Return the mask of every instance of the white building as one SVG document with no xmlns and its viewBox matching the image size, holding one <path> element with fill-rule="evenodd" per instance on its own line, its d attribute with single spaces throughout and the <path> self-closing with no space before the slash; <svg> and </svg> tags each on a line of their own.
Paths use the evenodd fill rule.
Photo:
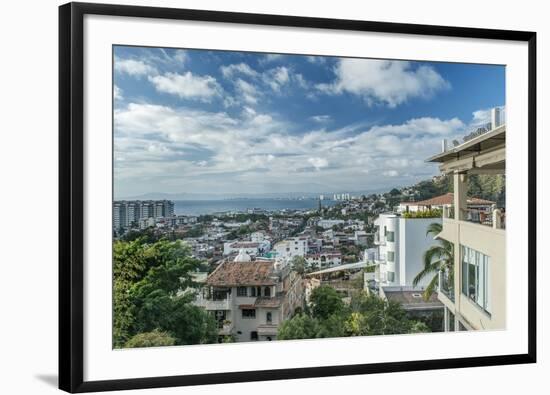
<svg viewBox="0 0 550 395">
<path fill-rule="evenodd" d="M 229 255 L 233 253 L 237 253 L 242 250 L 244 252 L 249 255 L 256 256 L 260 255 L 259 251 L 260 249 L 260 243 L 254 242 L 249 242 L 236 241 L 232 242 L 228 242 L 224 243 L 224 250 L 223 255 Z"/>
<path fill-rule="evenodd" d="M 295 256 L 299 256 L 303 257 L 307 254 L 308 250 L 308 237 L 293 237 L 277 243 L 273 246 L 273 250 L 276 254 L 277 258 L 285 259 L 289 259 L 289 260 Z"/>
<path fill-rule="evenodd" d="M 344 220 L 334 219 L 322 219 L 317 222 L 317 226 L 321 227 L 325 229 L 329 229 L 336 225 L 341 225 L 345 224 L 345 221 Z"/>
<path fill-rule="evenodd" d="M 252 341 L 268 341 L 276 339 L 278 327 L 282 321 L 291 318 L 297 307 L 303 307 L 304 301 L 304 295 L 301 276 L 291 270 L 290 265 L 278 261 L 263 259 L 251 260 L 253 259 L 242 250 L 233 261 L 224 261 L 209 275 L 195 303 L 213 314 L 218 322 L 219 333 L 220 337 L 230 335 L 234 337 L 237 342 Z"/>
<path fill-rule="evenodd" d="M 340 252 L 325 252 L 327 253 L 310 254 L 306 255 L 305 259 L 309 267 L 312 267 L 320 269 L 337 266 L 341 265 L 342 261 L 342 256 Z"/>
<path fill-rule="evenodd" d="M 376 279 L 380 286 L 411 286 L 415 277 L 423 268 L 423 253 L 431 246 L 435 244 L 433 236 L 425 234 L 430 223 L 441 223 L 441 218 L 405 218 L 397 214 L 389 213 L 378 216 L 374 223 L 377 228 L 375 236 L 375 242 L 379 249 L 377 261 Z M 417 286 L 426 286 L 430 279 L 425 277 Z"/>
</svg>

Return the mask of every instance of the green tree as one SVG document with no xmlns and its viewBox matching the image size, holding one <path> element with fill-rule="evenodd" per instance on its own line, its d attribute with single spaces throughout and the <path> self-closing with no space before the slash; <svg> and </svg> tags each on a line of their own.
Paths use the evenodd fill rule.
<svg viewBox="0 0 550 395">
<path fill-rule="evenodd" d="M 167 240 L 161 240 L 151 244 L 144 243 L 142 238 L 129 242 L 121 241 L 114 243 L 114 309 L 113 342 L 115 347 L 123 347 L 133 336 L 158 330 L 168 332 L 174 336 L 175 344 L 191 344 L 208 343 L 217 341 L 217 329 L 215 319 L 203 310 L 191 304 L 194 294 L 186 290 L 194 285 L 191 274 L 201 266 L 198 260 L 191 258 L 189 247 L 180 241 L 171 242 Z"/>
<path fill-rule="evenodd" d="M 310 299 L 312 316 L 319 319 L 326 319 L 333 315 L 341 313 L 344 309 L 344 304 L 340 296 L 335 289 L 329 286 L 323 285 L 316 288 L 312 291 Z"/>
<path fill-rule="evenodd" d="M 316 338 L 319 331 L 319 324 L 317 320 L 305 314 L 299 314 L 288 320 L 286 320 L 281 323 L 278 329 L 277 338 L 279 340 L 302 339 L 307 339 Z"/>
<path fill-rule="evenodd" d="M 302 276 L 305 272 L 307 267 L 307 262 L 304 257 L 300 256 L 294 256 L 291 262 L 292 268 L 295 271 Z"/>
<path fill-rule="evenodd" d="M 422 270 L 417 274 L 413 280 L 413 285 L 416 286 L 423 279 L 429 276 L 433 276 L 427 286 L 423 294 L 424 299 L 428 300 L 436 289 L 438 282 L 439 272 L 442 271 L 448 274 L 451 284 L 453 281 L 453 276 L 454 248 L 453 243 L 443 239 L 437 239 L 438 244 L 430 247 L 425 252 L 423 256 L 423 262 L 424 266 Z M 442 230 L 442 225 L 439 223 L 433 223 L 428 226 L 427 235 L 431 234 L 434 236 L 438 235 Z"/>
<path fill-rule="evenodd" d="M 424 323 L 409 319 L 406 312 L 399 303 L 383 299 L 375 295 L 364 292 L 360 292 L 352 296 L 351 305 L 352 312 L 347 319 L 344 325 L 347 333 L 351 336 L 374 335 L 402 334 L 424 332 L 429 332 L 429 328 Z"/>
<path fill-rule="evenodd" d="M 134 336 L 126 342 L 125 347 L 128 348 L 151 347 L 171 346 L 175 344 L 175 339 L 169 333 L 165 332 L 156 329 L 150 332 L 140 333 Z"/>
</svg>

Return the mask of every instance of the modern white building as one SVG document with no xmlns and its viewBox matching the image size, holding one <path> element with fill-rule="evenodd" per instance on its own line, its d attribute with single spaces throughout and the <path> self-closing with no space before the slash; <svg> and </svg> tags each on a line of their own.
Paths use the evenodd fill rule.
<svg viewBox="0 0 550 395">
<path fill-rule="evenodd" d="M 430 158 L 430 162 L 438 163 L 442 173 L 452 175 L 454 184 L 453 210 L 443 209 L 443 231 L 437 236 L 454 244 L 454 263 L 451 273 L 440 272 L 438 299 L 445 305 L 445 330 L 466 330 L 505 329 L 506 317 L 506 246 L 505 215 L 501 208 L 494 208 L 483 222 L 479 217 L 469 215 L 467 191 L 468 187 L 468 177 L 473 174 L 505 174 L 506 164 L 506 125 L 502 125 Z"/>
<path fill-rule="evenodd" d="M 301 276 L 291 270 L 291 265 L 279 260 L 258 259 L 254 260 L 242 249 L 233 261 L 227 260 L 221 263 L 207 278 L 204 285 L 196 299 L 195 304 L 206 309 L 214 315 L 218 323 L 220 337 L 232 335 L 237 342 L 254 341 L 268 341 L 276 339 L 278 327 L 283 321 L 291 318 L 297 308 L 302 308 L 304 304 L 304 294 Z"/>
<path fill-rule="evenodd" d="M 307 254 L 308 250 L 308 237 L 294 237 L 278 242 L 273 246 L 273 250 L 277 258 L 290 260 L 295 256 L 299 256 L 303 257 Z"/>
<path fill-rule="evenodd" d="M 441 223 L 441 218 L 405 218 L 398 214 L 392 213 L 383 213 L 373 222 L 377 228 L 375 240 L 379 250 L 375 261 L 377 265 L 376 272 L 376 280 L 380 286 L 412 286 L 414 277 L 424 268 L 423 255 L 426 250 L 435 243 L 433 237 L 427 233 L 428 226 L 432 223 Z M 430 279 L 425 277 L 417 286 L 426 286 Z"/>
</svg>

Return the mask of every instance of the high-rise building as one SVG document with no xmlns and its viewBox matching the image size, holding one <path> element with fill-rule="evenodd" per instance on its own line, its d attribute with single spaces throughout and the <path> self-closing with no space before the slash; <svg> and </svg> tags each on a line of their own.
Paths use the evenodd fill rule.
<svg viewBox="0 0 550 395">
<path fill-rule="evenodd" d="M 172 217 L 174 214 L 174 202 L 167 200 L 151 201 L 153 200 L 143 201 L 135 200 L 137 201 L 113 201 L 113 229 L 128 228 L 137 225 L 141 219 L 165 217 Z"/>
</svg>

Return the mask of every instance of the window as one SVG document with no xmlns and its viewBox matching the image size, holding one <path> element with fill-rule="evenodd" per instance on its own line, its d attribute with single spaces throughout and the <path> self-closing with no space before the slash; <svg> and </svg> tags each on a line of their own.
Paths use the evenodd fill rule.
<svg viewBox="0 0 550 395">
<path fill-rule="evenodd" d="M 395 280 L 395 272 L 387 272 L 387 281 L 390 282 L 394 282 Z"/>
<path fill-rule="evenodd" d="M 395 238 L 394 237 L 394 231 L 387 231 L 386 236 L 386 240 L 389 242 L 394 242 Z"/>
<path fill-rule="evenodd" d="M 271 291 L 270 287 L 265 287 L 264 290 L 264 296 L 269 297 L 271 296 Z"/>
<path fill-rule="evenodd" d="M 251 319 L 257 318 L 256 317 L 256 310 L 254 309 L 243 309 L 242 312 L 242 318 Z"/>
<path fill-rule="evenodd" d="M 489 284 L 489 267 L 490 259 L 488 256 L 468 247 L 461 246 L 461 269 L 462 273 L 461 280 L 461 285 L 462 293 L 487 312 L 490 313 L 491 309 L 489 297 L 490 293 Z"/>
<path fill-rule="evenodd" d="M 250 339 L 254 341 L 257 341 L 258 339 L 258 335 L 257 331 L 251 331 L 250 334 Z"/>
<path fill-rule="evenodd" d="M 266 315 L 266 322 L 267 324 L 271 324 L 272 322 L 272 314 L 271 312 L 267 312 Z"/>
<path fill-rule="evenodd" d="M 247 287 L 237 287 L 237 296 L 247 296 Z"/>
<path fill-rule="evenodd" d="M 251 292 L 250 296 L 253 297 L 257 296 L 256 295 L 256 289 L 255 287 L 251 287 Z"/>
<path fill-rule="evenodd" d="M 388 251 L 387 254 L 387 261 L 392 262 L 394 262 L 395 258 L 395 252 L 391 251 Z"/>
</svg>

